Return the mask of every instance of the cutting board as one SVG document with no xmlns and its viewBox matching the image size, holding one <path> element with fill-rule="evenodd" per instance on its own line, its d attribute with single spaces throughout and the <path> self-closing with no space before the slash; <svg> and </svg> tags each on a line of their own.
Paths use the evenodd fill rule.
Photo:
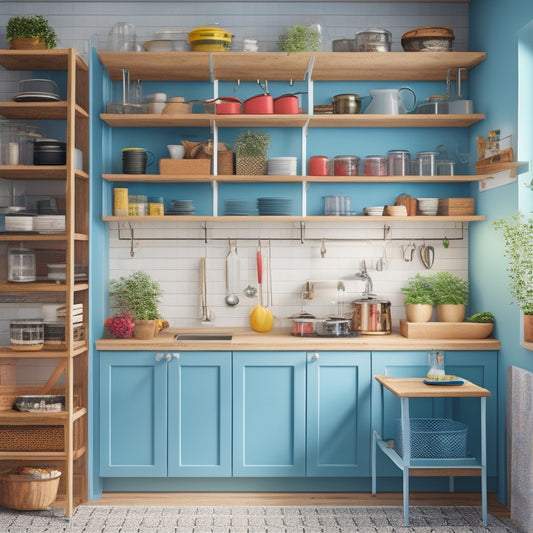
<svg viewBox="0 0 533 533">
<path fill-rule="evenodd" d="M 410 322 L 400 319 L 400 334 L 405 337 L 416 339 L 480 339 L 488 337 L 492 332 L 494 324 L 490 323 L 458 322 L 432 322 L 420 323 Z"/>
</svg>

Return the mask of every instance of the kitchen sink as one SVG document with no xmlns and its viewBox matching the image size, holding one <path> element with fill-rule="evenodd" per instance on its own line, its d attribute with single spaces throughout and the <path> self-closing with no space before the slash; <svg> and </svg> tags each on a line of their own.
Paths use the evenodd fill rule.
<svg viewBox="0 0 533 533">
<path fill-rule="evenodd" d="M 176 341 L 228 341 L 232 340 L 232 334 L 178 334 L 174 336 Z"/>
</svg>

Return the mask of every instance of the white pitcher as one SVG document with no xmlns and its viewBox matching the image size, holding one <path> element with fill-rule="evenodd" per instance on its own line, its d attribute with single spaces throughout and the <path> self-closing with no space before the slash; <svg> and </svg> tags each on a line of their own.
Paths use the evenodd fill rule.
<svg viewBox="0 0 533 533">
<path fill-rule="evenodd" d="M 371 99 L 370 103 L 366 109 L 364 114 L 404 114 L 413 111 L 416 105 L 416 96 L 413 90 L 407 87 L 403 87 L 399 89 L 370 89 L 369 91 Z M 412 95 L 412 105 L 408 108 L 405 106 L 402 94 L 402 90 L 408 92 Z"/>
</svg>

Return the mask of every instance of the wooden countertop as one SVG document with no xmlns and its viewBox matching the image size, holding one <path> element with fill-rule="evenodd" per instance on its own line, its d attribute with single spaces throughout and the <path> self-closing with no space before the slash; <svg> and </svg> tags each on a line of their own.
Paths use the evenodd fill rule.
<svg viewBox="0 0 533 533">
<path fill-rule="evenodd" d="M 500 341 L 494 338 L 478 339 L 414 339 L 403 337 L 397 332 L 387 335 L 364 335 L 357 337 L 304 337 L 291 335 L 289 331 L 274 331 L 267 333 L 257 333 L 248 328 L 170 328 L 160 332 L 153 340 L 119 339 L 98 339 L 95 344 L 98 350 L 109 351 L 145 350 L 154 351 L 285 351 L 308 351 L 321 350 L 344 351 L 405 351 L 439 349 L 437 350 L 494 351 L 500 349 Z M 178 334 L 193 334 L 216 335 L 232 334 L 232 340 L 195 340 L 177 341 L 173 338 Z"/>
<path fill-rule="evenodd" d="M 420 398 L 423 397 L 486 397 L 491 395 L 490 391 L 465 380 L 463 385 L 436 386 L 424 384 L 423 378 L 395 378 L 386 376 L 376 375 L 375 379 L 394 394 L 398 397 Z"/>
</svg>

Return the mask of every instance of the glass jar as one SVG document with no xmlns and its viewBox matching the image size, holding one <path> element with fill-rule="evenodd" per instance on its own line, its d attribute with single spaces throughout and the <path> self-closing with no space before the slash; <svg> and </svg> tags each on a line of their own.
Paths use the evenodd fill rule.
<svg viewBox="0 0 533 533">
<path fill-rule="evenodd" d="M 432 176 L 436 175 L 436 158 L 439 154 L 439 152 L 429 152 L 419 152 L 417 155 L 415 167 L 416 169 L 416 174 L 422 176 Z"/>
<path fill-rule="evenodd" d="M 113 212 L 114 216 L 128 216 L 128 188 L 114 188 L 114 207 Z"/>
<path fill-rule="evenodd" d="M 455 166 L 455 162 L 453 161 L 447 161 L 443 160 L 441 161 L 437 161 L 437 175 L 446 175 L 453 176 L 454 174 Z"/>
<path fill-rule="evenodd" d="M 365 157 L 364 170 L 365 168 L 365 175 L 370 176 L 386 176 L 388 173 L 388 157 L 380 155 L 370 155 Z"/>
<path fill-rule="evenodd" d="M 42 319 L 22 319 L 18 320 L 14 320 L 10 322 L 10 344 L 14 346 L 29 347 L 42 347 L 44 344 L 44 323 Z"/>
<path fill-rule="evenodd" d="M 148 201 L 149 211 L 149 216 L 164 216 L 164 204 L 163 197 L 149 197 Z"/>
<path fill-rule="evenodd" d="M 32 282 L 36 280 L 36 257 L 33 250 L 25 248 L 10 248 L 8 254 L 8 281 L 13 282 Z"/>
<path fill-rule="evenodd" d="M 405 150 L 392 150 L 388 152 L 388 174 L 392 176 L 402 176 L 409 175 L 410 171 L 410 153 Z"/>
<path fill-rule="evenodd" d="M 433 351 L 428 352 L 428 368 L 427 377 L 430 379 L 437 379 L 442 378 L 445 374 L 444 352 L 432 350 Z"/>
<path fill-rule="evenodd" d="M 354 176 L 358 175 L 358 166 L 360 161 L 359 157 L 347 155 L 340 155 L 334 157 L 333 162 L 333 172 L 335 176 Z"/>
</svg>

